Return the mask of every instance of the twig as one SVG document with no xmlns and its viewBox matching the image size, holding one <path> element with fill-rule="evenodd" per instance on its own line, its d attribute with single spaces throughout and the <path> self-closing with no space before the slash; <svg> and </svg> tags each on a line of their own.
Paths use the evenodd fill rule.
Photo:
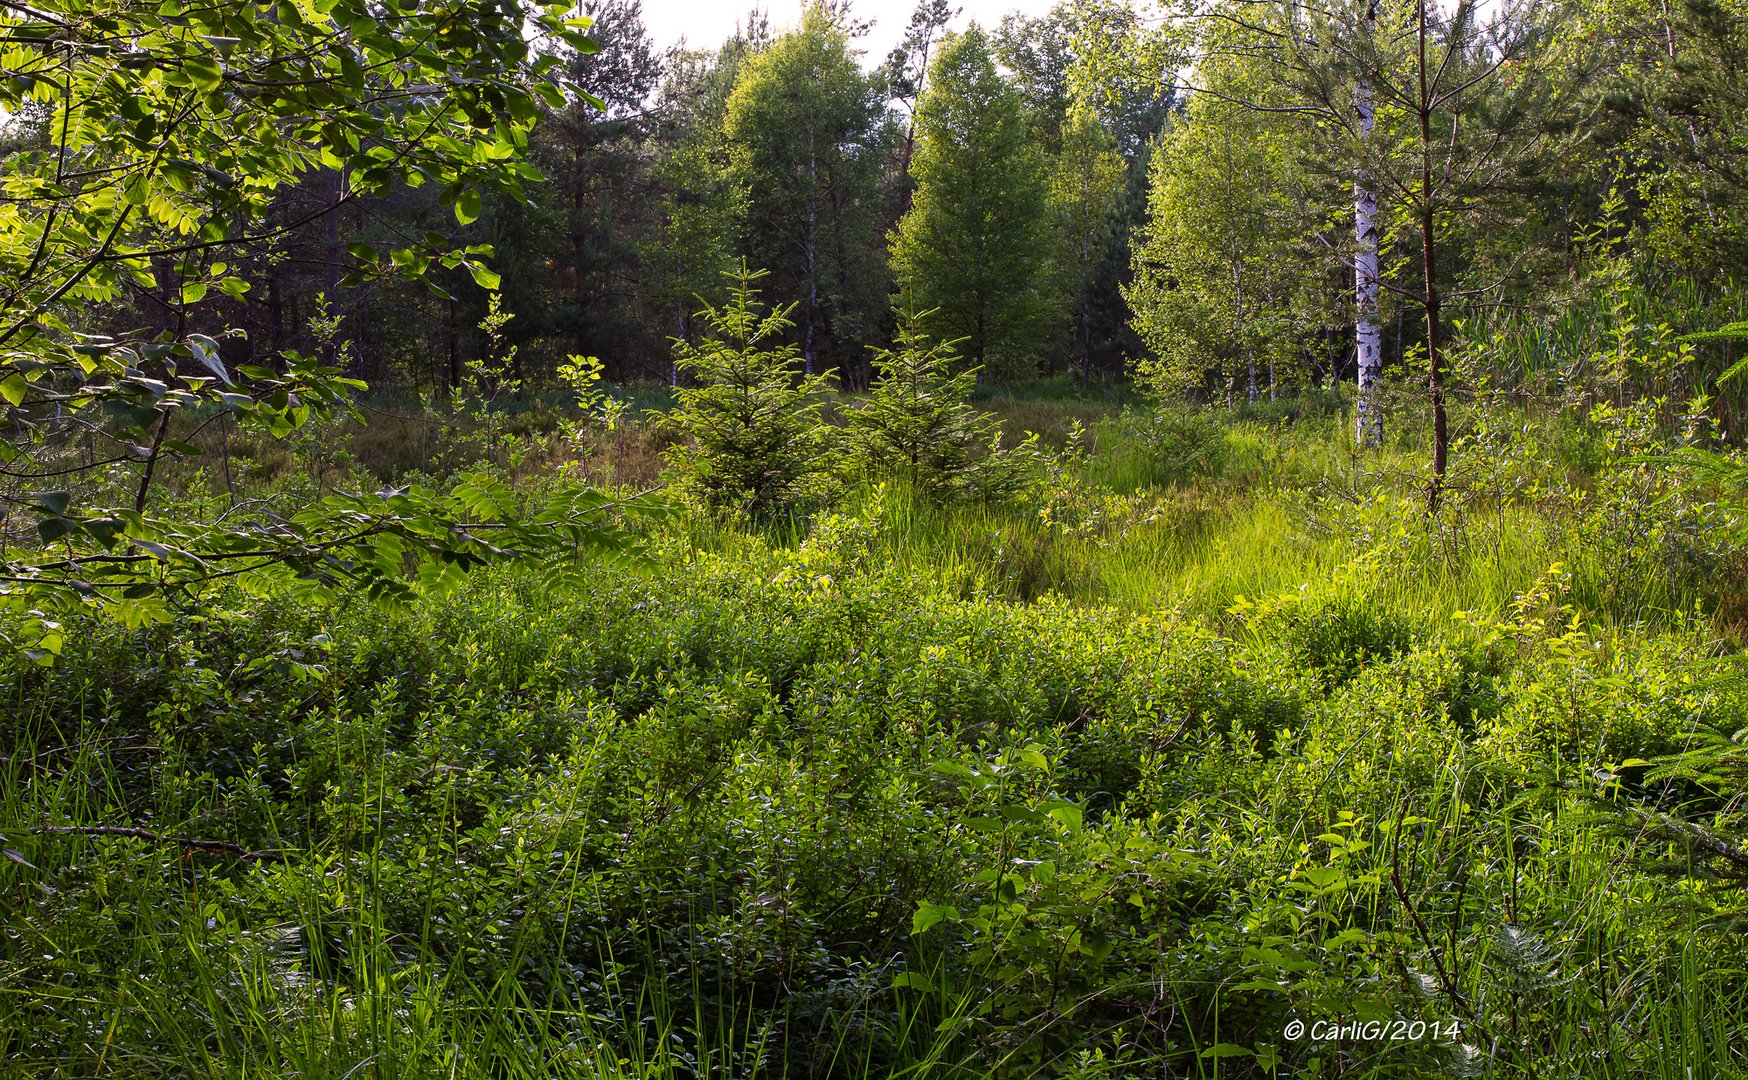
<svg viewBox="0 0 1748 1080">
<path fill-rule="evenodd" d="M 1646 833 L 1668 840 L 1674 840 L 1699 849 L 1729 864 L 1729 877 L 1748 877 L 1748 853 L 1698 826 L 1666 814 L 1656 814 L 1634 807 L 1632 812 L 1640 818 Z"/>
<path fill-rule="evenodd" d="M 135 827 L 105 826 L 35 826 L 28 829 L 31 834 L 56 836 L 67 835 L 81 835 L 137 838 L 160 844 L 173 844 L 189 850 L 232 855 L 242 859 L 259 862 L 279 862 L 285 859 L 284 853 L 270 850 L 250 850 L 232 842 L 173 836 Z"/>
<path fill-rule="evenodd" d="M 1469 1005 L 1445 965 L 1435 942 L 1406 890 L 1401 873 L 1400 833 L 1406 817 L 1408 803 L 1405 798 L 1401 803 L 1395 827 L 1391 834 L 1391 858 L 1390 881 L 1399 902 L 1408 915 L 1434 967 L 1441 987 L 1457 1008 L 1473 1022 L 1479 1023 L 1479 1019 Z"/>
</svg>

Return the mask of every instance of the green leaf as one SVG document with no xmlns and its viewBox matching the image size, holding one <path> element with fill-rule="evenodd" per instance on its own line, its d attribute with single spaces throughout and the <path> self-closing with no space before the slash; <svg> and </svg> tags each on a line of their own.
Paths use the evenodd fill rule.
<svg viewBox="0 0 1748 1080">
<path fill-rule="evenodd" d="M 71 491 L 61 490 L 38 493 L 32 497 L 31 501 L 52 515 L 64 515 L 70 504 L 72 496 Z"/>
<path fill-rule="evenodd" d="M 478 218 L 481 211 L 481 197 L 478 189 L 470 187 L 461 190 L 456 199 L 454 210 L 458 222 L 463 225 L 470 224 Z"/>
<path fill-rule="evenodd" d="M 1082 809 L 1076 804 L 1064 801 L 1051 804 L 1046 811 L 1047 815 L 1058 822 L 1071 832 L 1078 832 L 1083 828 L 1084 816 Z"/>
<path fill-rule="evenodd" d="M 108 548 L 125 527 L 125 522 L 113 517 L 100 517 L 87 520 L 83 523 L 86 533 L 91 536 L 101 545 Z"/>
<path fill-rule="evenodd" d="M 1084 932 L 1082 936 L 1082 950 L 1097 961 L 1103 961 L 1113 952 L 1114 946 L 1104 931 L 1094 928 Z"/>
<path fill-rule="evenodd" d="M 197 334 L 189 336 L 189 346 L 195 357 L 209 370 L 228 385 L 235 385 L 221 358 L 217 342 L 211 338 L 204 335 Z M 186 299 L 187 291 L 186 285 L 183 291 Z M 203 296 L 205 290 L 203 285 L 200 292 Z"/>
<path fill-rule="evenodd" d="M 914 937 L 922 934 L 942 921 L 958 921 L 958 912 L 953 908 L 928 902 L 922 902 L 913 917 L 912 933 Z"/>
<path fill-rule="evenodd" d="M 205 57 L 190 57 L 183 61 L 182 69 L 192 84 L 200 90 L 209 92 L 218 88 L 222 83 L 222 70 L 217 62 Z"/>
<path fill-rule="evenodd" d="M 488 291 L 497 291 L 501 283 L 500 275 L 479 263 L 470 261 L 466 264 L 469 272 L 475 282 L 482 288 Z"/>
<path fill-rule="evenodd" d="M 149 554 L 160 562 L 169 562 L 178 553 L 168 546 L 155 541 L 133 538 L 130 542 L 136 547 Z"/>
<path fill-rule="evenodd" d="M 29 384 L 19 373 L 13 372 L 0 382 L 0 396 L 13 406 L 19 406 L 23 403 Z"/>
<path fill-rule="evenodd" d="M 75 531 L 79 525 L 77 521 L 63 517 L 46 517 L 38 522 L 38 531 L 43 543 L 51 543 Z"/>
</svg>

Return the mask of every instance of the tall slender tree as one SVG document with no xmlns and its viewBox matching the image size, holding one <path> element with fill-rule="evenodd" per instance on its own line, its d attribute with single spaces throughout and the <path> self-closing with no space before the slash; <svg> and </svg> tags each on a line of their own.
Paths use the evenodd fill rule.
<svg viewBox="0 0 1748 1080">
<path fill-rule="evenodd" d="M 1477 0 L 1459 0 L 1446 11 L 1419 0 L 1346 0 L 1314 9 L 1290 0 L 1268 6 L 1217 0 L 1202 12 L 1216 30 L 1202 42 L 1203 52 L 1234 51 L 1266 57 L 1291 100 L 1278 106 L 1236 99 L 1250 108 L 1273 108 L 1301 118 L 1320 144 L 1324 172 L 1353 178 L 1355 241 L 1344 254 L 1355 274 L 1357 348 L 1362 388 L 1355 437 L 1364 445 L 1380 436 L 1373 378 L 1383 350 L 1375 312 L 1380 290 L 1390 292 L 1422 309 L 1424 361 L 1434 440 L 1428 507 L 1438 506 L 1448 467 L 1449 439 L 1444 366 L 1445 305 L 1456 270 L 1443 239 L 1460 220 L 1472 225 L 1508 208 L 1527 176 L 1547 167 L 1548 130 L 1561 114 L 1560 101 L 1574 81 L 1544 46 L 1568 8 L 1551 0 L 1528 0 L 1499 7 L 1483 20 Z M 1392 233 L 1413 236 L 1419 243 L 1398 262 L 1414 279 L 1388 280 L 1381 255 L 1384 238 Z"/>
<path fill-rule="evenodd" d="M 590 19 L 598 50 L 586 55 L 566 54 L 564 71 L 571 95 L 536 128 L 532 146 L 535 162 L 548 179 L 550 215 L 519 216 L 517 232 L 500 237 L 500 246 L 509 251 L 546 249 L 551 269 L 521 278 L 508 295 L 526 333 L 552 334 L 564 341 L 564 351 L 604 356 L 622 377 L 636 370 L 617 365 L 631 353 L 666 353 L 644 327 L 635 288 L 641 274 L 639 238 L 653 227 L 649 105 L 662 73 L 662 62 L 642 21 L 641 0 L 585 0 L 580 12 Z M 543 292 L 544 305 L 532 298 Z"/>
<path fill-rule="evenodd" d="M 892 235 L 892 258 L 905 310 L 934 310 L 928 325 L 937 336 L 964 339 L 963 353 L 974 363 L 1014 375 L 1035 368 L 1037 348 L 1056 313 L 1047 270 L 1051 255 L 1044 159 L 1028 137 L 1026 117 L 1019 96 L 997 73 L 988 37 L 976 24 L 949 40 L 938 56 L 918 116 L 920 140 L 915 165 L 918 186 L 912 207 Z"/>
<path fill-rule="evenodd" d="M 1426 494 L 1429 508 L 1439 506 L 1448 469 L 1449 439 L 1445 362 L 1446 306 L 1456 269 L 1445 239 L 1457 224 L 1497 216 L 1526 176 L 1549 166 L 1547 134 L 1574 79 L 1545 47 L 1567 10 L 1559 4 L 1534 0 L 1503 6 L 1484 19 L 1477 0 L 1460 0 L 1442 12 L 1423 0 L 1365 0 L 1313 13 L 1293 4 L 1284 14 L 1288 82 L 1305 112 L 1323 121 L 1320 130 L 1335 137 L 1335 148 L 1356 163 L 1356 264 L 1363 309 L 1366 289 L 1373 279 L 1421 309 L 1428 406 L 1433 426 L 1433 462 Z M 1419 273 L 1398 283 L 1385 281 L 1368 264 L 1381 213 L 1395 216 L 1402 232 L 1416 240 L 1410 264 Z M 1373 438 L 1362 412 L 1355 429 L 1362 440 Z"/>
<path fill-rule="evenodd" d="M 878 78 L 862 72 L 852 49 L 850 32 L 826 5 L 815 3 L 805 9 L 800 26 L 745 63 L 727 106 L 724 128 L 736 177 L 747 193 L 747 255 L 752 264 L 770 268 L 770 291 L 782 301 L 795 301 L 802 357 L 808 374 L 856 358 L 883 324 L 887 277 L 877 246 L 881 225 L 878 203 L 879 181 L 891 135 Z"/>
<path fill-rule="evenodd" d="M 1074 107 L 1064 125 L 1050 180 L 1050 198 L 1060 236 L 1059 275 L 1063 295 L 1072 305 L 1073 343 L 1083 383 L 1091 381 L 1098 329 L 1095 290 L 1099 286 L 1111 235 L 1120 224 L 1118 216 L 1128 170 L 1116 147 L 1116 140 L 1089 108 Z"/>
<path fill-rule="evenodd" d="M 1225 55 L 1205 61 L 1199 75 L 1208 92 L 1194 96 L 1182 118 L 1160 142 L 1155 155 L 1148 219 L 1136 241 L 1134 279 L 1127 291 L 1137 330 L 1153 355 L 1136 366 L 1141 380 L 1161 392 L 1210 392 L 1231 402 L 1241 386 L 1249 402 L 1274 385 L 1277 369 L 1293 355 L 1298 330 L 1289 301 L 1298 279 L 1311 273 L 1295 191 L 1299 144 L 1289 117 L 1237 103 L 1266 103 L 1281 96 L 1267 85 L 1267 70 L 1253 57 Z"/>
<path fill-rule="evenodd" d="M 916 110 L 927 84 L 927 77 L 934 53 L 946 32 L 947 25 L 959 12 L 959 8 L 949 6 L 945 0 L 919 0 L 901 41 L 888 56 L 883 69 L 890 96 L 899 106 L 904 128 L 898 171 L 898 213 L 900 217 L 910 209 L 914 185 L 911 172 L 916 142 Z"/>
<path fill-rule="evenodd" d="M 666 77 L 656 97 L 652 123 L 655 163 L 654 227 L 642 236 L 644 318 L 672 339 L 691 340 L 694 336 L 694 317 L 701 302 L 718 306 L 726 300 L 727 273 L 735 267 L 746 217 L 746 193 L 730 165 L 728 145 L 722 129 L 728 100 L 742 64 L 767 44 L 756 24 L 750 32 L 739 32 L 715 51 L 677 50 L 669 54 Z M 679 381 L 682 366 L 670 360 L 665 374 L 671 382 Z"/>
<path fill-rule="evenodd" d="M 1355 441 L 1360 447 L 1381 447 L 1384 433 L 1383 410 L 1378 398 L 1383 369 L 1382 337 L 1379 323 L 1379 232 L 1377 183 L 1368 166 L 1366 151 L 1373 137 L 1376 109 L 1370 74 L 1364 71 L 1357 73 L 1353 88 L 1352 108 L 1359 151 L 1353 186 L 1355 251 L 1354 258 L 1356 370 Z M 1378 0 L 1365 0 L 1364 14 L 1355 27 L 1356 42 L 1363 48 L 1376 30 Z"/>
</svg>

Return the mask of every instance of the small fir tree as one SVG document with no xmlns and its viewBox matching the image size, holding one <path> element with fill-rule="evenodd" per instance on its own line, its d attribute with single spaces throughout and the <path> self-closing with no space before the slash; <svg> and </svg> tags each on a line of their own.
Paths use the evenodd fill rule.
<svg viewBox="0 0 1748 1080">
<path fill-rule="evenodd" d="M 723 306 L 707 305 L 698 315 L 710 332 L 698 345 L 676 338 L 677 366 L 695 380 L 695 385 L 678 389 L 672 420 L 684 438 L 669 454 L 682 490 L 713 511 L 743 514 L 761 523 L 805 508 L 823 497 L 832 464 L 826 429 L 819 417 L 820 395 L 833 389 L 830 375 L 801 375 L 795 346 L 775 343 L 792 328 L 792 304 L 767 311 L 754 285 L 766 272 L 749 270 L 744 262 L 730 277 L 729 299 Z"/>
<path fill-rule="evenodd" d="M 880 375 L 863 406 L 847 416 L 850 464 L 866 477 L 902 476 L 932 499 L 960 496 L 988 497 L 1007 493 L 1021 481 L 1021 463 L 1001 450 L 999 421 L 969 404 L 976 381 L 976 369 L 955 370 L 959 359 L 954 342 L 933 341 L 921 327 L 931 313 L 901 313 L 894 349 L 876 349 L 875 366 Z"/>
</svg>

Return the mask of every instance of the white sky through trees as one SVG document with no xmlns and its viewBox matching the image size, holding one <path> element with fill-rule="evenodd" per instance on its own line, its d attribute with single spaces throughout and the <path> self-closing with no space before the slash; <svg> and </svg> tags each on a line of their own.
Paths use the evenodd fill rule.
<svg viewBox="0 0 1748 1080">
<path fill-rule="evenodd" d="M 643 0 L 642 15 L 645 24 L 659 49 L 679 43 L 682 37 L 691 48 L 713 48 L 730 35 L 752 7 L 767 11 L 774 30 L 790 29 L 800 21 L 801 0 L 776 0 L 762 4 L 751 0 Z M 854 0 L 853 9 L 856 19 L 875 21 L 870 32 L 854 44 L 864 51 L 863 67 L 871 67 L 881 62 L 902 36 L 916 0 Z M 993 30 L 1005 13 L 1016 10 L 1035 17 L 1046 13 L 1058 0 L 956 0 L 961 13 L 952 25 L 959 29 L 972 20 Z"/>
</svg>

